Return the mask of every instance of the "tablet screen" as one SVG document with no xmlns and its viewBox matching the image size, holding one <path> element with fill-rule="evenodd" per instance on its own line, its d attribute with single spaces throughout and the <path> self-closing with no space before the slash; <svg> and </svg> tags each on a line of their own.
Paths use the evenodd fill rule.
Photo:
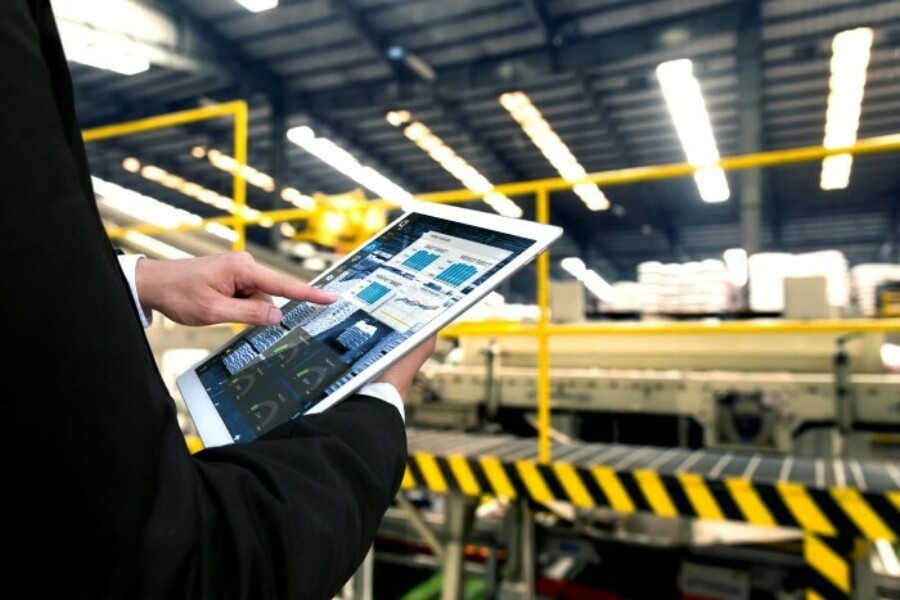
<svg viewBox="0 0 900 600">
<path fill-rule="evenodd" d="M 250 440 L 287 420 L 302 415 L 476 288 L 475 287 L 534 244 L 533 240 L 414 212 L 388 229 L 317 280 L 314 284 L 338 296 L 336 303 L 325 306 L 293 301 L 284 305 L 281 324 L 267 327 L 251 327 L 198 367 L 197 375 L 235 441 Z"/>
</svg>

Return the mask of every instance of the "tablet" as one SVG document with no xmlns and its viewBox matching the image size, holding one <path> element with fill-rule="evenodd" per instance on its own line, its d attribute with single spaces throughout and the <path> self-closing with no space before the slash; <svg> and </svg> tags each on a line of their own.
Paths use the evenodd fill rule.
<svg viewBox="0 0 900 600">
<path fill-rule="evenodd" d="M 324 410 L 347 397 L 450 322 L 547 248 L 563 231 L 557 227 L 444 204 L 416 202 L 382 230 L 310 283 L 339 296 L 332 305 L 290 301 L 282 306 L 283 320 L 276 326 L 250 326 L 178 377 L 177 386 L 205 447 L 250 442 L 284 422 Z"/>
</svg>

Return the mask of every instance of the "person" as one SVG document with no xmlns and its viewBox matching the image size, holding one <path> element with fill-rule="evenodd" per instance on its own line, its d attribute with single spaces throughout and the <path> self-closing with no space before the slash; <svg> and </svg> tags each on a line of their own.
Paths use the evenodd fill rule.
<svg viewBox="0 0 900 600">
<path fill-rule="evenodd" d="M 0 314 L 4 319 L 3 392 L 0 396 L 3 484 L 2 540 L 6 549 L 0 570 L 5 585 L 27 596 L 74 599 L 332 599 L 361 563 L 400 484 L 406 462 L 406 437 L 402 413 L 383 399 L 359 393 L 319 414 L 298 418 L 254 442 L 189 452 L 177 422 L 175 404 L 162 380 L 136 309 L 157 310 L 185 323 L 202 324 L 222 320 L 269 321 L 271 294 L 326 303 L 329 299 L 300 284 L 273 277 L 246 254 L 232 253 L 182 262 L 137 261 L 134 274 L 135 300 L 97 209 L 73 99 L 73 88 L 49 0 L 0 1 L 0 150 L 3 189 L 0 204 Z M 381 378 L 402 395 L 431 349 L 425 344 Z"/>
</svg>

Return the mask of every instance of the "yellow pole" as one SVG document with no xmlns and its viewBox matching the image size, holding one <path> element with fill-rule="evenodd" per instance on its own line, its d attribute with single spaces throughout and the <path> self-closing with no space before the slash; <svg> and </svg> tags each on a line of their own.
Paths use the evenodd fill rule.
<svg viewBox="0 0 900 600">
<path fill-rule="evenodd" d="M 537 328 L 538 353 L 537 394 L 539 434 L 538 458 L 541 463 L 547 464 L 551 461 L 550 433 L 551 421 L 549 334 L 549 293 L 550 271 L 550 253 L 548 249 L 537 257 L 537 290 L 539 313 Z M 549 191 L 545 188 L 538 188 L 536 198 L 536 220 L 540 223 L 549 223 Z"/>
<path fill-rule="evenodd" d="M 247 187 L 243 172 L 248 160 L 248 130 L 249 112 L 246 102 L 239 102 L 234 108 L 234 152 L 237 165 L 233 178 L 233 199 L 237 208 L 233 221 L 233 227 L 237 234 L 237 238 L 233 244 L 233 250 L 242 252 L 246 247 L 246 225 L 243 211 L 247 202 Z"/>
</svg>

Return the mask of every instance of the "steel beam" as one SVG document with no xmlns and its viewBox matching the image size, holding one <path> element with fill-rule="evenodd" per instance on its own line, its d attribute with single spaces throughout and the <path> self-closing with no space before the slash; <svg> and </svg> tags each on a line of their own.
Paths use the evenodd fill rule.
<svg viewBox="0 0 900 600">
<path fill-rule="evenodd" d="M 336 14 L 359 35 L 360 39 L 366 44 L 375 55 L 377 60 L 387 67 L 397 80 L 401 76 L 398 62 L 390 60 L 387 56 L 387 51 L 391 43 L 379 32 L 367 24 L 360 13 L 346 0 L 329 0 L 329 4 Z"/>
<path fill-rule="evenodd" d="M 535 26 L 540 32 L 545 44 L 549 46 L 557 45 L 561 41 L 557 36 L 554 22 L 539 0 L 522 0 L 525 8 L 534 22 Z"/>
</svg>

